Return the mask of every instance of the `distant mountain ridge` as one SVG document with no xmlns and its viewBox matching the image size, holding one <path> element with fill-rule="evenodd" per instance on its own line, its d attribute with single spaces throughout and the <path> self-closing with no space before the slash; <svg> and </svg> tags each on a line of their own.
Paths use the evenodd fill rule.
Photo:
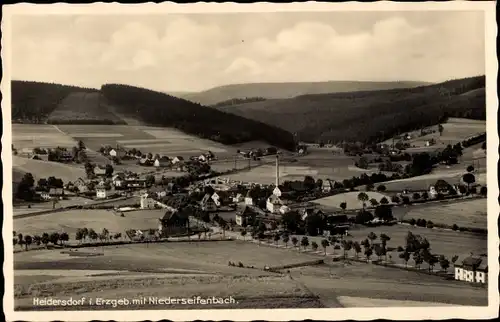
<svg viewBox="0 0 500 322">
<path fill-rule="evenodd" d="M 291 98 L 302 95 L 311 94 L 339 93 L 344 92 L 381 90 L 399 88 L 407 88 L 425 85 L 429 85 L 430 83 L 414 81 L 399 81 L 389 82 L 367 81 L 327 81 L 323 82 L 297 82 L 275 83 L 259 83 L 235 84 L 219 86 L 205 91 L 194 93 L 183 93 L 177 92 L 176 96 L 198 103 L 205 105 L 213 105 L 225 101 L 236 99 L 242 99 L 248 97 L 261 97 L 267 99 L 280 99 Z M 172 91 L 171 95 L 175 95 Z"/>
<path fill-rule="evenodd" d="M 449 81 L 433 85 L 372 91 L 362 91 L 338 93 L 301 95 L 293 98 L 285 99 L 271 99 L 263 101 L 218 107 L 218 109 L 277 126 L 296 134 L 299 139 L 310 142 L 327 141 L 337 142 L 344 141 L 353 141 L 376 142 L 385 140 L 398 133 L 409 131 L 436 124 L 447 117 L 456 117 L 486 120 L 485 85 L 485 76 L 473 77 Z"/>
</svg>

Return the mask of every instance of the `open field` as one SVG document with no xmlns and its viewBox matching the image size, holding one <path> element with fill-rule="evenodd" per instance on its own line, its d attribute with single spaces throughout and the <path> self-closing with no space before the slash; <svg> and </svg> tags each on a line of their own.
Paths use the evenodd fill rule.
<svg viewBox="0 0 500 322">
<path fill-rule="evenodd" d="M 454 304 L 486 305 L 487 295 L 485 289 L 472 288 L 468 285 L 442 279 L 436 276 L 422 275 L 406 271 L 358 263 L 347 265 L 340 263 L 332 263 L 324 265 L 291 269 L 291 277 L 263 271 L 228 266 L 227 261 L 241 262 L 245 265 L 259 267 L 297 263 L 317 258 L 310 255 L 242 242 L 177 243 L 141 245 L 131 245 L 99 248 L 102 256 L 90 257 L 66 256 L 57 251 L 46 250 L 16 253 L 14 257 L 16 306 L 29 309 L 32 303 L 31 296 L 48 296 L 58 298 L 77 296 L 112 298 L 125 297 L 129 299 L 145 296 L 177 297 L 208 296 L 233 296 L 237 302 L 237 308 L 319 307 L 363 306 L 363 302 L 347 303 L 345 297 L 367 297 L 377 299 L 397 299 Z M 60 273 L 59 277 L 54 276 L 56 266 Z M 84 248 L 77 251 L 84 252 Z"/>
<path fill-rule="evenodd" d="M 59 125 L 58 128 L 69 136 L 82 141 L 91 149 L 97 150 L 104 145 L 116 146 L 118 144 L 127 149 L 135 148 L 140 150 L 144 153 L 150 152 L 154 154 L 158 153 L 163 155 L 174 156 L 178 155 L 185 156 L 198 155 L 209 150 L 216 154 L 227 152 L 227 148 L 222 144 L 198 138 L 194 136 L 186 134 L 176 129 L 141 126 L 119 125 L 110 126 L 108 125 Z"/>
<path fill-rule="evenodd" d="M 57 126 L 41 124 L 12 124 L 12 143 L 16 149 L 20 151 L 25 148 L 27 149 L 31 149 L 35 147 L 49 148 L 53 148 L 58 146 L 63 147 L 70 148 L 76 145 L 78 143 L 73 138 L 58 130 Z"/>
<path fill-rule="evenodd" d="M 330 208 L 336 208 L 340 209 L 339 203 L 346 202 L 347 206 L 347 210 L 361 209 L 363 207 L 362 203 L 358 199 L 358 194 L 361 192 L 349 192 L 335 195 L 319 199 L 314 201 L 316 203 L 322 206 Z M 387 195 L 378 192 L 369 191 L 365 192 L 368 196 L 368 201 L 366 202 L 366 206 L 370 206 L 370 200 L 374 198 L 379 202 L 384 197 L 386 197 L 389 203 L 392 204 L 391 198 Z"/>
<path fill-rule="evenodd" d="M 147 229 L 152 228 L 156 229 L 158 226 L 158 219 L 162 217 L 165 211 L 161 209 L 155 210 L 141 210 L 124 213 L 124 218 L 110 210 L 73 210 L 55 213 L 47 214 L 41 216 L 26 218 L 19 218 L 14 220 L 13 229 L 24 234 L 39 235 L 45 232 L 66 232 L 70 235 L 70 239 L 74 240 L 77 228 L 92 228 L 97 232 L 101 232 L 103 228 L 107 228 L 111 234 L 120 232 L 123 236 L 126 229 Z"/>
<path fill-rule="evenodd" d="M 48 210 L 53 209 L 53 204 L 51 200 L 47 202 L 35 203 L 29 203 L 25 202 L 22 204 L 14 206 L 13 213 L 14 217 L 18 215 L 22 215 L 22 214 Z M 71 197 L 70 199 L 64 200 L 58 200 L 58 202 L 55 206 L 56 209 L 74 205 L 83 205 L 94 202 L 93 200 L 81 197 Z M 30 208 L 27 207 L 30 205 Z"/>
<path fill-rule="evenodd" d="M 487 236 L 479 235 L 468 233 L 425 228 L 402 225 L 396 225 L 392 226 L 366 227 L 350 230 L 349 233 L 353 236 L 352 239 L 359 241 L 365 239 L 370 232 L 373 232 L 379 236 L 384 233 L 392 239 L 388 242 L 388 246 L 393 247 L 404 246 L 406 234 L 410 231 L 415 234 L 419 234 L 428 239 L 430 243 L 431 251 L 436 254 L 442 254 L 450 258 L 454 255 L 468 254 L 471 252 L 477 255 L 487 253 Z M 394 260 L 398 255 L 392 255 Z"/>
<path fill-rule="evenodd" d="M 298 283 L 288 278 L 259 270 L 231 267 L 227 265 L 228 261 L 261 267 L 266 264 L 273 265 L 294 263 L 309 260 L 310 256 L 293 254 L 274 249 L 264 249 L 260 252 L 256 252 L 257 246 L 241 242 L 214 242 L 196 243 L 177 243 L 142 245 L 132 245 L 102 248 L 103 256 L 85 258 L 77 257 L 61 260 L 59 251 L 35 251 L 15 254 L 15 279 L 17 300 L 15 305 L 29 305 L 27 298 L 40 293 L 50 296 L 60 297 L 80 295 L 89 297 L 96 296 L 109 298 L 126 297 L 130 299 L 142 296 L 173 296 L 177 297 L 208 296 L 232 296 L 239 301 L 242 307 L 249 306 L 256 300 L 265 307 L 274 301 L 271 307 L 292 307 L 298 302 L 314 302 L 310 293 Z M 96 274 L 96 270 L 113 271 L 121 271 L 119 275 L 112 273 L 105 277 L 94 277 L 75 276 L 74 270 L 87 270 L 83 275 Z M 66 270 L 67 274 L 61 273 L 60 278 L 55 279 L 48 273 L 54 266 Z M 36 284 L 31 282 L 35 274 L 49 276 L 45 284 L 39 279 Z M 36 270 L 33 275 L 26 274 L 26 270 Z M 281 304 L 275 302 L 278 298 Z M 308 303 L 308 308 L 314 304 Z"/>
<path fill-rule="evenodd" d="M 291 270 L 292 277 L 303 284 L 313 293 L 319 296 L 322 303 L 329 307 L 362 307 L 381 306 L 382 302 L 388 306 L 407 306 L 410 302 L 412 306 L 426 306 L 431 302 L 433 306 L 442 305 L 487 305 L 487 289 L 474 288 L 467 284 L 444 280 L 440 277 L 421 274 L 398 269 L 353 262 L 344 263 L 340 262 L 322 266 L 304 267 Z"/>
<path fill-rule="evenodd" d="M 41 178 L 47 178 L 51 176 L 55 176 L 63 180 L 64 183 L 86 177 L 85 171 L 82 165 L 72 165 L 54 162 L 50 162 L 39 160 L 35 160 L 14 156 L 13 157 L 13 167 L 16 171 L 32 173 L 36 181 Z"/>
<path fill-rule="evenodd" d="M 290 180 L 303 180 L 305 176 L 311 176 L 316 179 L 329 179 L 339 181 L 352 178 L 353 176 L 357 177 L 364 173 L 368 174 L 380 172 L 376 169 L 361 169 L 354 166 L 354 161 L 351 157 L 335 156 L 331 153 L 320 153 L 297 158 L 297 162 L 283 161 L 280 162 L 280 166 L 279 173 L 281 181 Z M 239 181 L 254 182 L 262 184 L 271 184 L 275 182 L 276 174 L 275 164 L 273 163 L 260 166 L 249 171 L 241 172 L 224 177 L 229 177 L 233 180 Z"/>
<path fill-rule="evenodd" d="M 408 208 L 409 210 L 404 217 L 404 219 L 409 219 L 414 218 L 415 220 L 420 218 L 435 223 L 442 223 L 451 225 L 456 224 L 460 227 L 468 227 L 487 228 L 487 198 L 482 199 L 476 199 L 459 202 L 445 203 L 439 203 L 427 205 L 418 205 Z"/>
<path fill-rule="evenodd" d="M 442 169 L 436 170 L 432 173 L 411 178 L 401 179 L 389 181 L 380 184 L 386 185 L 387 190 L 393 191 L 397 190 L 401 191 L 404 189 L 424 191 L 428 191 L 430 185 L 434 185 L 438 179 L 442 179 L 446 181 L 451 184 L 456 184 L 460 183 L 461 178 L 466 172 L 465 170 L 460 168 L 456 170 L 450 169 Z M 476 183 L 484 186 L 487 182 L 487 178 L 486 173 L 475 173 Z"/>
<path fill-rule="evenodd" d="M 420 137 L 420 131 L 407 132 L 413 137 L 406 142 L 413 146 L 414 144 L 416 148 L 426 148 L 425 146 L 426 141 L 433 139 L 436 141 L 436 145 L 427 148 L 431 151 L 440 148 L 444 148 L 449 144 L 454 144 L 465 140 L 466 139 L 486 132 L 486 121 L 468 119 L 458 118 L 449 118 L 447 122 L 442 124 L 443 128 L 442 136 L 438 133 L 438 125 L 425 128 L 428 130 L 434 130 L 435 132 Z M 425 150 L 412 148 L 414 149 L 408 149 L 408 152 L 425 152 Z M 388 139 L 382 143 L 388 144 L 392 144 L 392 139 Z"/>
</svg>

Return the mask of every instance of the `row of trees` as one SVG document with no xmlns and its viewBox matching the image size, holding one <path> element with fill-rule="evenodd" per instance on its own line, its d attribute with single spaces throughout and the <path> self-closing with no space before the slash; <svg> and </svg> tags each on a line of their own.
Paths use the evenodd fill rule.
<svg viewBox="0 0 500 322">
<path fill-rule="evenodd" d="M 28 235 L 24 235 L 21 233 L 16 233 L 16 231 L 13 231 L 13 242 L 14 246 L 19 245 L 20 247 L 24 247 L 27 251 L 32 244 L 39 246 L 43 244 L 46 248 L 50 242 L 54 245 L 59 245 L 57 244 L 63 245 L 63 243 L 69 241 L 69 236 L 66 232 L 60 233 L 54 232 L 50 234 L 45 232 L 40 235 L 33 235 L 35 236 Z"/>
<path fill-rule="evenodd" d="M 398 251 L 400 252 L 399 257 L 404 260 L 406 267 L 410 259 L 414 259 L 415 267 L 419 269 L 423 262 L 428 264 L 429 271 L 433 270 L 435 265 L 439 263 L 443 271 L 447 271 L 450 265 L 450 261 L 443 255 L 432 254 L 430 244 L 427 239 L 419 235 L 414 234 L 409 231 L 405 239 L 406 244 L 404 248 L 402 247 L 398 247 Z M 451 262 L 454 263 L 457 261 L 458 257 L 456 255 L 452 257 Z"/>
</svg>

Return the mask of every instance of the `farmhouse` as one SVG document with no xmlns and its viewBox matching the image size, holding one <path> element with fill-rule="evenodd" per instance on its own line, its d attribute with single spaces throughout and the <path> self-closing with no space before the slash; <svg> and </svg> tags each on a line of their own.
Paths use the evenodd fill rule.
<svg viewBox="0 0 500 322">
<path fill-rule="evenodd" d="M 44 191 L 36 191 L 35 194 L 42 200 L 50 200 L 51 198 L 50 194 L 48 192 Z"/>
<path fill-rule="evenodd" d="M 189 211 L 186 209 L 176 210 L 178 211 L 167 210 L 165 214 L 159 221 L 159 230 L 160 234 L 165 235 L 176 233 L 184 233 L 189 232 Z"/>
<path fill-rule="evenodd" d="M 102 166 L 98 165 L 96 165 L 94 169 L 94 174 L 97 176 L 105 176 L 106 174 L 106 168 Z"/>
<path fill-rule="evenodd" d="M 254 222 L 255 219 L 257 214 L 256 213 L 252 208 L 253 207 L 246 206 L 243 210 L 238 212 L 235 217 L 236 224 L 240 226 L 245 227 L 250 224 Z"/>
<path fill-rule="evenodd" d="M 109 151 L 109 155 L 112 157 L 122 158 L 126 155 L 126 151 L 125 151 L 122 149 L 112 149 Z"/>
<path fill-rule="evenodd" d="M 217 209 L 217 205 L 216 203 L 210 194 L 205 194 L 200 203 L 202 210 L 210 212 L 212 211 L 216 211 Z"/>
<path fill-rule="evenodd" d="M 140 204 L 140 208 L 143 209 L 151 209 L 155 208 L 156 201 L 152 198 L 152 196 L 147 193 L 145 193 L 141 195 Z"/>
<path fill-rule="evenodd" d="M 155 160 L 153 165 L 156 167 L 167 167 L 171 165 L 170 159 L 167 157 L 162 157 L 160 158 Z"/>
<path fill-rule="evenodd" d="M 334 188 L 334 182 L 333 182 L 329 179 L 325 179 L 322 184 L 322 186 L 321 188 L 324 193 L 328 193 L 332 191 Z"/>
<path fill-rule="evenodd" d="M 96 191 L 96 198 L 99 199 L 106 199 L 107 197 L 107 192 L 105 188 L 97 188 Z"/>
<path fill-rule="evenodd" d="M 254 200 L 251 196 L 249 192 L 248 192 L 244 200 L 245 205 L 253 206 L 254 204 Z"/>
<path fill-rule="evenodd" d="M 237 193 L 236 196 L 233 197 L 232 200 L 234 203 L 239 203 L 244 202 L 245 198 L 244 197 L 241 193 Z"/>
<path fill-rule="evenodd" d="M 487 257 L 483 256 L 469 256 L 464 258 L 461 262 L 457 261 L 454 266 L 455 270 L 455 280 L 465 281 L 472 283 L 487 284 L 488 266 Z"/>
<path fill-rule="evenodd" d="M 62 198 L 64 195 L 64 189 L 62 188 L 51 188 L 49 191 L 49 196 L 53 198 Z"/>
<path fill-rule="evenodd" d="M 161 187 L 153 187 L 149 189 L 149 193 L 151 196 L 155 196 L 156 198 L 161 199 L 166 196 L 167 196 L 167 190 Z"/>
<path fill-rule="evenodd" d="M 184 162 L 184 158 L 181 156 L 177 156 L 172 160 L 172 164 L 178 164 Z"/>
</svg>

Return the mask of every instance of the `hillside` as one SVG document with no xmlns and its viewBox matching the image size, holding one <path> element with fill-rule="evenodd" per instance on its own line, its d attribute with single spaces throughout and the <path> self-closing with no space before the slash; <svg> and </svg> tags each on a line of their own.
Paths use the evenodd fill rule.
<svg viewBox="0 0 500 322">
<path fill-rule="evenodd" d="M 414 87 L 427 84 L 423 82 L 413 82 L 409 81 L 399 82 L 381 82 L 359 81 L 328 81 L 326 82 L 298 82 L 276 83 L 261 83 L 235 84 L 216 87 L 202 92 L 194 93 L 183 93 L 179 95 L 171 94 L 172 95 L 181 97 L 185 99 L 205 105 L 212 105 L 233 99 L 252 97 L 261 97 L 267 99 L 285 99 L 307 94 L 315 94 L 334 93 L 358 91 L 381 90 Z"/>
<path fill-rule="evenodd" d="M 11 83 L 12 120 L 14 123 L 44 123 L 50 115 L 70 93 L 75 92 L 90 93 L 99 91 L 97 89 L 83 88 L 73 86 L 49 83 L 26 81 L 21 81 L 13 80 Z"/>
<path fill-rule="evenodd" d="M 121 85 L 104 85 L 101 90 L 93 89 L 88 89 L 65 85 L 18 81 L 12 81 L 12 107 L 13 123 L 83 124 L 127 124 L 132 126 L 143 125 L 162 127 L 172 127 L 196 136 L 225 144 L 233 144 L 251 141 L 265 141 L 272 145 L 287 149 L 294 149 L 294 137 L 286 131 L 276 127 L 228 113 L 165 94 L 131 86 Z"/>
<path fill-rule="evenodd" d="M 222 107 L 218 109 L 248 118 L 275 125 L 298 135 L 300 140 L 312 142 L 317 141 L 361 141 L 368 142 L 381 141 L 389 138 L 398 133 L 409 131 L 436 124 L 448 117 L 455 117 L 486 120 L 485 97 L 485 76 L 480 76 L 449 81 L 443 83 L 412 88 L 395 89 L 376 91 L 363 91 L 343 93 L 304 95 L 289 99 L 274 99 L 231 106 Z"/>
<path fill-rule="evenodd" d="M 52 124 L 68 124 L 69 121 L 72 124 L 106 124 L 110 125 L 115 124 L 126 124 L 126 122 L 113 113 L 102 106 L 101 101 L 101 94 L 98 92 L 93 93 L 77 92 L 72 92 L 64 98 L 55 110 L 48 117 L 47 123 Z"/>
<path fill-rule="evenodd" d="M 109 84 L 101 86 L 101 92 L 107 101 L 114 106 L 114 111 L 124 119 L 133 118 L 140 120 L 144 125 L 176 128 L 186 133 L 226 144 L 233 144 L 257 140 L 264 140 L 271 144 L 287 149 L 294 149 L 294 137 L 288 132 L 276 127 L 221 111 L 162 93 L 126 85 Z"/>
</svg>

